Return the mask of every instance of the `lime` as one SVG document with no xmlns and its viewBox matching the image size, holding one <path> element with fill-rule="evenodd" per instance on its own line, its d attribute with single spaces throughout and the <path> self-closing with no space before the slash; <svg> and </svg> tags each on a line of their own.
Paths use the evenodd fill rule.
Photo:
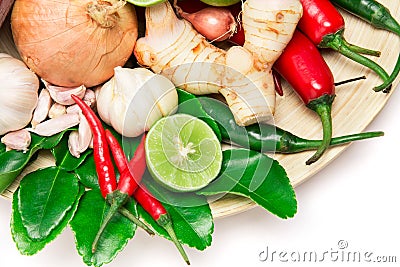
<svg viewBox="0 0 400 267">
<path fill-rule="evenodd" d="M 134 5 L 143 7 L 147 7 L 155 5 L 166 1 L 168 0 L 125 0 L 128 2 Z"/>
<path fill-rule="evenodd" d="M 228 6 L 233 5 L 241 1 L 242 0 L 200 0 L 200 1 L 212 6 Z"/>
<path fill-rule="evenodd" d="M 217 137 L 210 126 L 203 121 L 190 115 L 184 114 L 175 114 L 161 119 L 155 123 L 147 134 L 145 146 L 146 150 L 146 158 L 148 169 L 154 179 L 172 191 L 179 191 L 186 192 L 195 191 L 208 185 L 219 173 L 222 162 L 222 154 L 221 145 Z"/>
</svg>

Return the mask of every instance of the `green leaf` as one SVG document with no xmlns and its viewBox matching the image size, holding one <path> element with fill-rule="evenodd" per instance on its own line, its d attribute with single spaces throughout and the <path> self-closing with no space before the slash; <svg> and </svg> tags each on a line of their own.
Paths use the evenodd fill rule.
<svg viewBox="0 0 400 267">
<path fill-rule="evenodd" d="M 91 156 L 86 158 L 82 164 L 75 170 L 75 172 L 82 183 L 87 187 L 92 189 L 99 188 L 94 158 Z M 128 159 L 131 159 L 134 153 L 142 138 L 142 136 L 131 138 L 123 137 L 114 131 L 111 131 L 121 143 L 124 151 Z M 117 173 L 117 180 L 119 177 L 119 173 Z"/>
<path fill-rule="evenodd" d="M 83 257 L 83 261 L 88 265 L 100 266 L 107 263 L 111 262 L 116 256 L 126 245 L 129 240 L 135 235 L 136 225 L 118 213 L 114 216 L 106 227 L 105 230 L 100 238 L 96 252 L 92 254 L 92 244 L 96 235 L 105 216 L 109 209 L 109 204 L 103 199 L 99 190 L 95 189 L 86 192 L 83 197 L 76 213 L 73 219 L 70 223 L 71 228 L 75 234 L 76 246 L 78 253 Z M 134 205 L 129 205 L 130 211 L 137 217 L 136 210 L 133 209 Z"/>
<path fill-rule="evenodd" d="M 19 197 L 19 202 L 18 206 L 21 214 L 22 221 L 30 238 L 37 240 L 41 240 L 46 238 L 50 235 L 51 231 L 59 225 L 73 205 L 79 192 L 79 185 L 77 177 L 73 174 L 56 167 L 48 167 L 31 173 L 24 177 L 20 184 Z"/>
<path fill-rule="evenodd" d="M 146 173 L 144 179 L 144 183 L 153 196 L 162 203 L 172 219 L 174 229 L 179 240 L 182 243 L 199 250 L 203 250 L 211 245 L 214 228 L 212 213 L 206 198 L 202 196 L 198 196 L 193 193 L 175 193 L 165 189 L 154 182 L 148 173 Z M 169 239 L 169 237 L 165 230 L 162 228 L 138 205 L 138 212 L 144 221 L 151 225 L 158 234 Z"/>
<path fill-rule="evenodd" d="M 67 171 L 71 171 L 74 170 L 80 166 L 87 156 L 91 154 L 92 153 L 92 149 L 88 149 L 83 153 L 81 154 L 79 158 L 74 157 L 69 151 L 68 144 L 68 135 L 64 135 L 66 136 L 60 141 L 58 145 L 51 149 L 51 151 L 55 159 L 56 163 L 57 166 Z"/>
<path fill-rule="evenodd" d="M 74 215 L 77 209 L 79 202 L 80 197 L 82 196 L 85 191 L 84 187 L 80 185 L 80 190 L 72 208 L 68 211 L 65 217 L 57 227 L 53 229 L 48 237 L 44 239 L 39 241 L 31 239 L 28 235 L 26 230 L 22 222 L 20 213 L 18 209 L 19 195 L 18 191 L 13 194 L 12 211 L 11 223 L 10 224 L 11 229 L 12 237 L 18 249 L 22 255 L 33 255 L 42 250 L 45 246 L 56 238 L 65 228 Z"/>
<path fill-rule="evenodd" d="M 36 151 L 31 150 L 25 153 L 19 151 L 11 150 L 5 153 L 0 154 L 0 194 L 16 179 L 16 177 L 20 174 L 24 168 L 29 162 L 29 161 L 32 156 Z"/>
<path fill-rule="evenodd" d="M 64 131 L 49 137 L 45 137 L 37 135 L 38 134 L 31 133 L 31 139 L 32 137 L 31 146 L 32 148 L 32 144 L 41 148 L 39 149 L 50 149 L 56 146 L 61 140 L 66 133 L 72 130 L 74 130 L 74 128 L 71 128 Z"/>
<path fill-rule="evenodd" d="M 4 143 L 0 142 L 0 155 L 6 152 L 6 147 Z M 0 141 L 2 137 L 3 136 L 0 136 Z"/>
<path fill-rule="evenodd" d="M 29 150 L 25 152 L 12 150 L 4 153 L 0 154 L 0 193 L 2 193 L 16 178 L 22 171 L 30 161 L 37 152 L 42 149 L 49 149 L 57 145 L 66 131 L 50 137 L 42 137 L 35 134 L 31 134 L 32 139 L 31 144 Z"/>
<path fill-rule="evenodd" d="M 259 205 L 276 215 L 282 218 L 293 217 L 297 211 L 297 203 L 294 191 L 284 169 L 277 161 L 272 159 L 264 154 L 255 151 L 244 149 L 235 149 L 231 150 L 227 150 L 223 152 L 223 162 L 220 174 L 218 178 L 207 186 L 196 193 L 208 196 L 223 193 L 231 193 L 241 195 L 249 198 Z M 256 189 L 249 190 L 254 178 L 259 185 Z"/>
<path fill-rule="evenodd" d="M 178 95 L 178 102 L 179 104 L 178 109 L 178 113 L 183 113 L 191 115 L 201 119 L 202 120 L 208 124 L 213 130 L 220 142 L 222 138 L 220 130 L 217 123 L 216 123 L 214 119 L 205 112 L 202 107 L 201 103 L 196 96 L 190 93 L 180 89 L 177 89 Z"/>
<path fill-rule="evenodd" d="M 81 183 L 87 187 L 88 188 L 95 189 L 99 189 L 98 179 L 95 165 L 94 158 L 92 155 L 91 157 L 87 157 L 85 161 L 75 170 L 75 172 L 79 179 Z"/>
</svg>

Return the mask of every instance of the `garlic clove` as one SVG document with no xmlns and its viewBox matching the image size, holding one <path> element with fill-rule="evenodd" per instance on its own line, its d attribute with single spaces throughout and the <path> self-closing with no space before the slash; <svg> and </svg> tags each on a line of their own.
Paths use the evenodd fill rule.
<svg viewBox="0 0 400 267">
<path fill-rule="evenodd" d="M 61 132 L 71 127 L 75 126 L 79 124 L 80 120 L 79 114 L 75 113 L 67 114 L 69 113 L 67 113 L 56 118 L 47 120 L 39 124 L 33 129 L 29 129 L 30 131 L 35 133 L 41 136 L 51 136 Z"/>
<path fill-rule="evenodd" d="M 66 114 L 66 106 L 62 105 L 58 103 L 54 103 L 51 107 L 49 111 L 49 118 L 53 119 L 65 114 Z"/>
<path fill-rule="evenodd" d="M 52 101 L 49 91 L 47 89 L 43 88 L 40 93 L 38 99 L 37 105 L 34 111 L 31 123 L 32 127 L 35 128 L 37 124 L 41 123 L 43 121 L 47 118 L 49 111 L 51 107 Z"/>
<path fill-rule="evenodd" d="M 82 153 L 86 151 L 89 146 L 92 139 L 92 132 L 88 122 L 85 117 L 81 112 L 80 114 L 80 121 L 78 129 L 78 151 Z"/>
<path fill-rule="evenodd" d="M 1 138 L 1 142 L 6 145 L 8 151 L 9 150 L 17 150 L 25 152 L 27 151 L 31 143 L 31 136 L 28 130 L 24 129 L 21 129 L 21 130 L 10 132 Z"/>
<path fill-rule="evenodd" d="M 77 158 L 81 157 L 80 156 L 79 141 L 79 136 L 78 131 L 72 131 L 69 136 L 68 141 L 68 147 L 71 154 L 73 156 Z"/>
<path fill-rule="evenodd" d="M 96 92 L 96 99 L 97 111 L 102 120 L 106 123 L 110 125 L 111 125 L 110 115 L 109 114 L 111 109 L 112 109 L 111 105 L 113 106 L 115 105 L 111 103 L 114 101 L 114 88 L 115 80 L 113 77 L 100 88 L 96 89 L 95 94 Z"/>
<path fill-rule="evenodd" d="M 80 113 L 81 111 L 80 107 L 76 104 L 72 104 L 74 105 L 67 106 L 66 109 L 66 113 Z M 86 104 L 90 106 L 91 104 L 92 103 L 88 101 L 84 101 Z"/>
<path fill-rule="evenodd" d="M 86 89 L 83 99 L 89 106 L 93 108 L 95 106 L 96 100 L 96 95 L 94 91 L 90 89 Z"/>
<path fill-rule="evenodd" d="M 86 90 L 86 86 L 82 85 L 78 87 L 62 87 L 53 85 L 42 79 L 42 82 L 46 85 L 44 86 L 48 89 L 51 96 L 54 101 L 62 105 L 71 105 L 75 103 L 71 97 L 71 94 L 73 94 L 79 97 L 79 98 L 83 98 L 85 94 Z"/>
</svg>

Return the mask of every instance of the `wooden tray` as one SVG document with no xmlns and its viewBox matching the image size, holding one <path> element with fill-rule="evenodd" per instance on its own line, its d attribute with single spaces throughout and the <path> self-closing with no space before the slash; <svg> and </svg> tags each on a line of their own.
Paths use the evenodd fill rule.
<svg viewBox="0 0 400 267">
<path fill-rule="evenodd" d="M 334 136 L 356 133 L 364 130 L 385 105 L 391 94 L 375 93 L 371 88 L 381 83 L 379 77 L 374 73 L 366 68 L 351 61 L 335 52 L 326 50 L 322 52 L 334 74 L 335 82 L 363 75 L 367 76 L 366 80 L 359 82 L 341 86 L 337 88 L 337 95 L 332 108 Z M 381 57 L 375 60 L 390 73 L 394 66 L 400 49 L 400 39 L 393 34 L 380 30 L 376 30 L 363 21 L 343 12 L 346 23 L 345 37 L 349 42 L 383 52 Z M 319 119 L 316 114 L 306 108 L 286 83 L 284 87 L 284 97 L 278 97 L 275 121 L 276 125 L 292 132 L 302 137 L 313 139 L 320 139 L 322 131 Z M 343 152 L 347 146 L 343 146 L 330 149 L 317 163 L 310 166 L 305 166 L 305 162 L 314 152 L 307 152 L 291 155 L 272 155 L 285 167 L 293 186 L 297 186 L 311 177 Z M 214 217 L 221 217 L 241 212 L 254 207 L 252 202 L 241 197 L 231 195 L 227 195 L 216 201 L 210 201 Z M 18 57 L 12 41 L 12 36 L 7 21 L 0 31 L 0 52 L 5 52 Z M 42 153 L 37 160 L 26 169 L 22 175 L 37 168 L 54 164 L 48 155 Z M 381 3 L 387 6 L 395 17 L 400 18 L 400 1 L 380 0 Z M 17 180 L 1 195 L 10 199 L 18 184 Z M 397 86 L 399 79 L 394 82 L 393 89 Z M 369 141 L 363 141 L 367 146 Z"/>
</svg>

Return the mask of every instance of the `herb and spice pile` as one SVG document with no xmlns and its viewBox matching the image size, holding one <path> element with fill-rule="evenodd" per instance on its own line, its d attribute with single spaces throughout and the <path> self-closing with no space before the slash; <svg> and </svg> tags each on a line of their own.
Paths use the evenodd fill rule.
<svg viewBox="0 0 400 267">
<path fill-rule="evenodd" d="M 387 8 L 373 0 L 356 1 L 352 0 L 195 0 L 82 0 L 78 1 L 64 0 L 8 0 L 1 2 L 0 23 L 8 13 L 14 43 L 20 59 L 0 52 L 0 100 L 3 111 L 0 121 L 0 194 L 13 183 L 20 182 L 12 200 L 11 232 L 17 248 L 24 255 L 35 255 L 69 226 L 74 234 L 77 251 L 87 265 L 100 266 L 111 262 L 129 242 L 134 242 L 135 231 L 143 231 L 169 239 L 185 262 L 191 264 L 185 247 L 203 250 L 211 245 L 214 226 L 209 201 L 229 193 L 248 198 L 267 211 L 283 219 L 294 217 L 297 210 L 295 193 L 285 170 L 273 156 L 273 152 L 287 154 L 314 150 L 313 156 L 304 159 L 304 164 L 310 165 L 319 160 L 330 147 L 382 136 L 383 132 L 366 132 L 334 137 L 331 113 L 336 87 L 344 83 L 357 83 L 360 77 L 336 83 L 330 68 L 321 54 L 320 48 L 329 48 L 350 59 L 349 64 L 359 64 L 381 78 L 381 83 L 372 88 L 378 94 L 387 94 L 400 71 L 400 55 L 393 69 L 388 72 L 370 58 L 380 56 L 380 52 L 347 42 L 343 36 L 345 24 L 338 7 L 363 19 L 375 27 L 400 34 L 400 27 Z M 274 125 L 276 98 L 283 93 L 281 79 L 286 81 L 308 108 L 317 113 L 321 121 L 322 140 L 304 138 Z M 52 165 L 24 173 L 31 163 L 44 156 L 54 159 Z"/>
</svg>

